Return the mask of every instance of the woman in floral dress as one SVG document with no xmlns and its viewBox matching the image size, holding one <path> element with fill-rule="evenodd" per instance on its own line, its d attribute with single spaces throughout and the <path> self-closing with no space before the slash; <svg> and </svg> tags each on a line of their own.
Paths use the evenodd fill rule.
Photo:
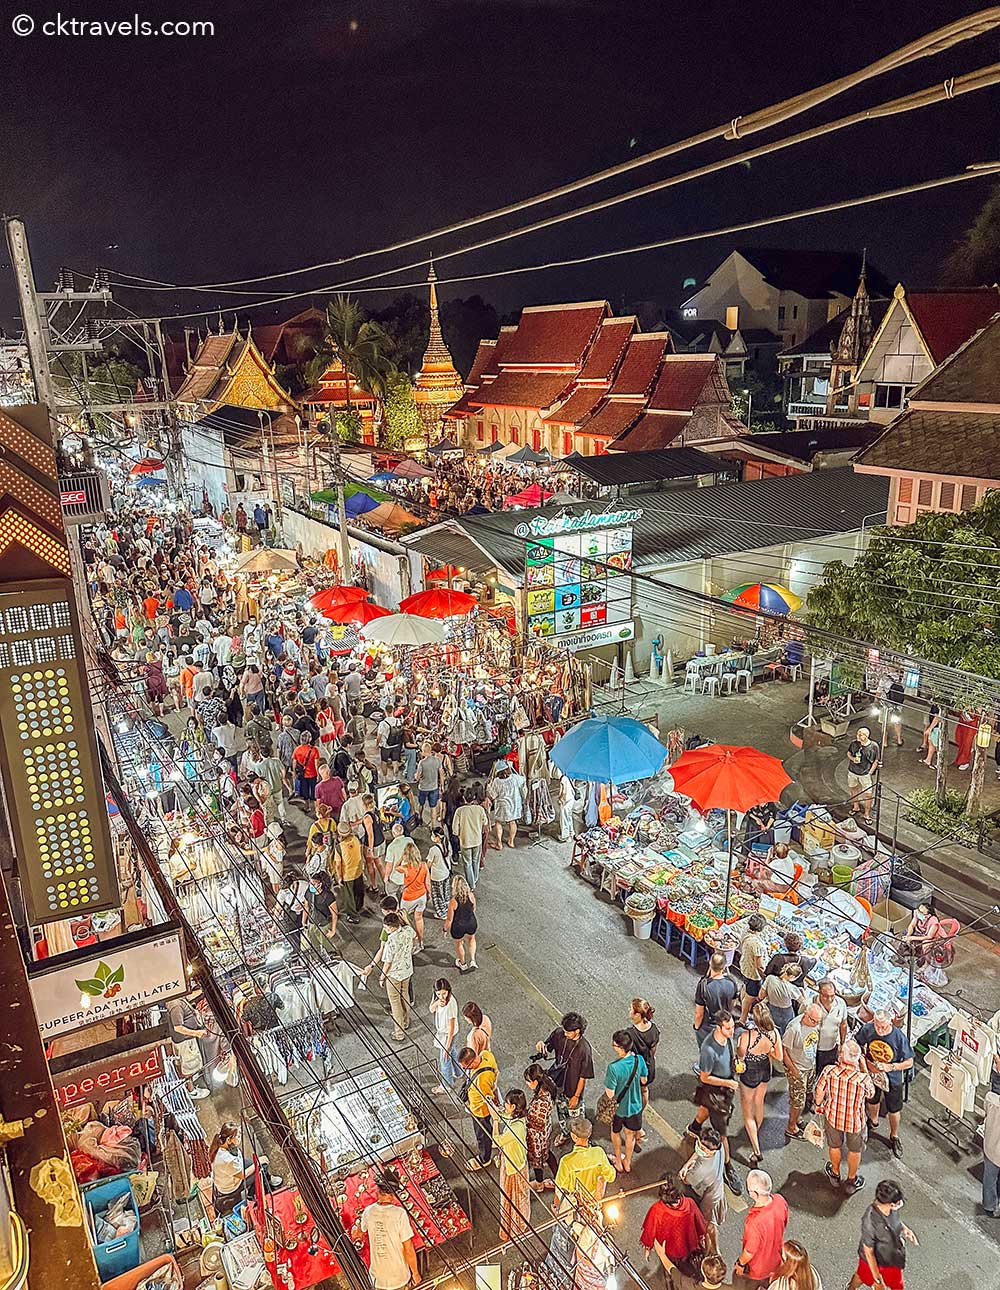
<svg viewBox="0 0 1000 1290">
<path fill-rule="evenodd" d="M 526 1114 L 527 1133 L 528 1165 L 532 1175 L 531 1190 L 537 1192 L 554 1188 L 554 1181 L 543 1181 L 546 1168 L 554 1175 L 556 1166 L 555 1158 L 551 1149 L 552 1123 L 556 1086 L 541 1066 L 533 1063 L 524 1071 L 524 1080 L 533 1093 Z"/>
</svg>

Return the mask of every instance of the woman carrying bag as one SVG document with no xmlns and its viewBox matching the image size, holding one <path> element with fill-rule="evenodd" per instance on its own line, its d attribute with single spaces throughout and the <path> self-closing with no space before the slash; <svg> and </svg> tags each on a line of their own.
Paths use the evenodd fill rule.
<svg viewBox="0 0 1000 1290">
<path fill-rule="evenodd" d="M 620 1172 L 630 1173 L 632 1156 L 638 1134 L 642 1128 L 642 1086 L 648 1079 L 646 1063 L 640 1055 L 633 1052 L 633 1040 L 627 1031 L 619 1030 L 612 1036 L 612 1045 L 617 1056 L 607 1067 L 604 1091 L 599 1100 L 597 1110 L 598 1121 L 610 1122 L 614 1167 Z M 622 1149 L 622 1131 L 625 1139 L 624 1155 Z"/>
</svg>

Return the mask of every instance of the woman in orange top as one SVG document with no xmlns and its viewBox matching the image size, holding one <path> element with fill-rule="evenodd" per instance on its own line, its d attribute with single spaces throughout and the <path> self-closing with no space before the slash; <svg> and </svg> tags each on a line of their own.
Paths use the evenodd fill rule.
<svg viewBox="0 0 1000 1290">
<path fill-rule="evenodd" d="M 401 855 L 403 884 L 400 907 L 403 912 L 408 915 L 412 914 L 417 940 L 413 950 L 418 951 L 423 949 L 424 931 L 424 919 L 423 912 L 426 907 L 430 889 L 429 869 L 415 843 L 409 842 Z"/>
</svg>

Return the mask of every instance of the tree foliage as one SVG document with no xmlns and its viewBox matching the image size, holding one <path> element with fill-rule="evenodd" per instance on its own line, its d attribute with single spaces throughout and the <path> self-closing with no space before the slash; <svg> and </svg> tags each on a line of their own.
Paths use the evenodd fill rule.
<svg viewBox="0 0 1000 1290">
<path fill-rule="evenodd" d="M 92 407 L 103 404 L 125 403 L 134 400 L 142 373 L 139 367 L 113 352 L 101 359 L 90 358 L 85 377 L 83 357 L 78 351 L 58 355 L 52 371 L 53 380 L 61 401 L 79 407 L 81 419 L 87 424 L 92 435 L 105 442 L 114 443 L 127 441 L 133 437 L 123 419 L 123 413 L 106 414 L 88 411 Z"/>
<path fill-rule="evenodd" d="M 1000 641 L 998 620 L 1000 573 L 1000 492 L 992 492 L 974 510 L 956 514 L 924 514 L 908 527 L 876 529 L 864 554 L 852 566 L 839 561 L 827 565 L 822 582 L 808 597 L 808 618 L 816 626 L 902 654 L 911 652 L 920 657 L 989 678 L 1000 678 Z M 970 688 L 969 701 L 978 697 Z"/>
<path fill-rule="evenodd" d="M 400 449 L 404 447 L 407 440 L 422 437 L 424 433 L 423 423 L 413 397 L 413 386 L 408 376 L 402 372 L 397 372 L 388 379 L 383 403 L 384 421 L 382 432 L 382 445 L 387 448 Z"/>
<path fill-rule="evenodd" d="M 1000 281 L 1000 186 L 996 186 L 990 193 L 970 226 L 955 244 L 942 265 L 941 278 L 943 285 L 954 287 L 988 285 Z"/>
<path fill-rule="evenodd" d="M 395 370 L 391 357 L 394 343 L 383 328 L 368 317 L 359 303 L 349 296 L 338 295 L 328 304 L 325 327 L 326 339 L 332 354 L 338 358 L 360 386 L 380 398 L 384 395 L 387 379 Z"/>
<path fill-rule="evenodd" d="M 385 307 L 372 313 L 372 320 L 381 327 L 392 342 L 393 358 L 398 368 L 408 374 L 414 374 L 418 370 L 429 340 L 429 307 L 427 301 L 419 299 L 410 291 L 396 297 Z"/>
</svg>

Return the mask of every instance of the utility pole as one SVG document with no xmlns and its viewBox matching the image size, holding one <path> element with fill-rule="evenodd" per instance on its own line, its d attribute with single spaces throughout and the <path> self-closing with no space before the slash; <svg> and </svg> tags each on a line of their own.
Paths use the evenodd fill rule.
<svg viewBox="0 0 1000 1290">
<path fill-rule="evenodd" d="M 341 462 L 341 446 L 335 412 L 331 405 L 332 457 L 337 494 L 338 512 L 338 523 L 340 535 L 341 578 L 343 583 L 349 583 L 351 576 L 351 563 L 349 537 L 347 531 L 347 520 L 344 484 L 344 475 Z M 346 379 L 350 379 L 349 374 Z"/>
<path fill-rule="evenodd" d="M 155 318 L 152 323 L 160 364 L 161 378 L 159 391 L 166 406 L 168 433 L 172 457 L 175 463 L 177 492 L 180 500 L 187 502 L 186 476 L 184 467 L 183 440 L 175 403 L 173 401 L 165 349 L 160 320 Z"/>
<path fill-rule="evenodd" d="M 57 410 L 55 395 L 48 358 L 47 342 L 48 334 L 39 307 L 25 229 L 22 220 L 11 218 L 6 221 L 7 237 L 16 283 L 25 333 L 25 338 L 38 401 L 46 405 L 54 418 Z"/>
</svg>

